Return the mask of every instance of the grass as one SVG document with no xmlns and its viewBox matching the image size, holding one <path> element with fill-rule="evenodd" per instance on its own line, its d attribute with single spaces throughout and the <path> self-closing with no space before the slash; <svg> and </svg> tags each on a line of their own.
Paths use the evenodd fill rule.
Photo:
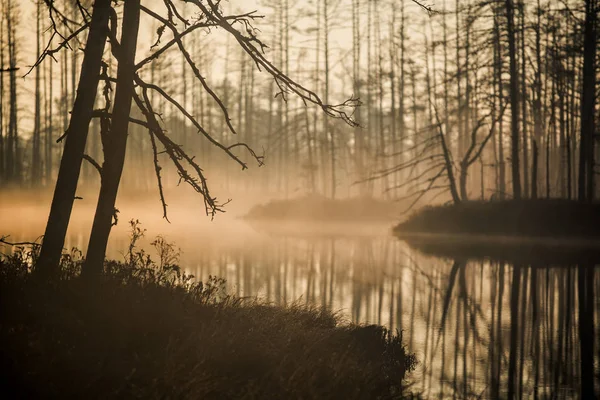
<svg viewBox="0 0 600 400">
<path fill-rule="evenodd" d="M 316 398 L 381 399 L 402 397 L 404 377 L 415 365 L 415 357 L 407 353 L 400 336 L 378 326 L 360 326 L 344 323 L 334 314 L 326 310 L 298 305 L 280 308 L 255 300 L 245 300 L 229 296 L 224 292 L 225 282 L 214 278 L 204 283 L 197 283 L 176 266 L 177 256 L 172 245 L 161 239 L 154 242 L 161 259 L 155 263 L 143 252 L 135 250 L 135 239 L 124 262 L 107 262 L 103 278 L 90 284 L 79 277 L 81 258 L 75 253 L 63 257 L 61 277 L 51 282 L 40 282 L 32 268 L 36 252 L 21 252 L 0 258 L 0 387 L 1 393 L 15 393 L 21 398 L 163 398 L 192 399 Z"/>
<path fill-rule="evenodd" d="M 393 231 L 400 236 L 419 233 L 455 234 L 509 236 L 548 238 L 600 238 L 600 205 L 596 203 L 590 204 L 567 200 L 547 200 L 514 200 L 483 202 L 466 202 L 458 204 L 425 208 L 415 213 L 406 221 L 396 226 Z"/>
<path fill-rule="evenodd" d="M 282 200 L 275 200 L 265 204 L 253 207 L 244 218 L 254 220 L 299 220 L 303 221 L 362 222 L 390 221 L 400 215 L 401 209 L 397 203 L 380 200 L 369 197 L 362 197 L 343 199 L 332 199 L 316 195 L 310 195 L 299 198 Z"/>
</svg>

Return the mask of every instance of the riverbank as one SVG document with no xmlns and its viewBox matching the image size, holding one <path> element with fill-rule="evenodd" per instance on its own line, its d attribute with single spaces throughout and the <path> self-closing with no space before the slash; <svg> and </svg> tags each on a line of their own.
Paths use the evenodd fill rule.
<svg viewBox="0 0 600 400">
<path fill-rule="evenodd" d="M 22 253 L 0 260 L 0 390 L 27 398 L 241 398 L 398 398 L 406 373 L 414 367 L 415 358 L 407 353 L 400 337 L 380 327 L 348 325 L 330 311 L 298 305 L 280 308 L 254 300 L 245 300 L 227 295 L 225 282 L 213 279 L 205 283 L 196 283 L 168 260 L 161 266 L 139 263 L 144 259 L 134 254 L 127 263 L 107 263 L 105 277 L 91 285 L 79 278 L 80 260 L 65 257 L 61 279 L 51 283 L 37 281 L 28 268 L 27 255 Z"/>
<path fill-rule="evenodd" d="M 596 204 L 586 204 L 565 200 L 516 200 L 486 202 L 467 202 L 456 205 L 428 207 L 418 211 L 393 229 L 395 235 L 405 241 L 412 247 L 425 254 L 459 260 L 476 260 L 487 259 L 515 264 L 544 267 L 555 266 L 590 265 L 600 261 L 600 206 Z"/>
<path fill-rule="evenodd" d="M 243 218 L 247 220 L 280 221 L 342 222 L 347 221 L 355 223 L 384 221 L 388 222 L 397 218 L 402 213 L 402 207 L 399 203 L 377 199 L 370 197 L 358 197 L 342 199 L 332 199 L 316 195 L 309 195 L 299 198 L 275 200 L 253 207 Z"/>
<path fill-rule="evenodd" d="M 454 205 L 427 207 L 416 212 L 405 221 L 394 228 L 394 233 L 402 237 L 418 233 L 464 235 L 480 235 L 506 237 L 548 238 L 565 239 L 600 239 L 600 203 L 583 203 L 567 200 L 507 200 L 505 201 L 477 202 L 466 202 Z"/>
</svg>

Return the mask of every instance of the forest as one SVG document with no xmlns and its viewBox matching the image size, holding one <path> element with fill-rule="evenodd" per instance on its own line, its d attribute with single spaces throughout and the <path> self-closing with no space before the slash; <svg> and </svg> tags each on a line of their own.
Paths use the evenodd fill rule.
<svg viewBox="0 0 600 400">
<path fill-rule="evenodd" d="M 156 94 L 153 100 L 173 141 L 203 160 L 201 165 L 219 186 L 232 187 L 238 184 L 277 193 L 319 193 L 330 197 L 368 194 L 392 198 L 461 199 L 500 197 L 595 197 L 594 137 L 599 116 L 595 101 L 597 97 L 597 4 L 593 1 L 543 1 L 443 2 L 426 11 L 410 0 L 396 1 L 362 1 L 262 2 L 256 5 L 269 23 L 255 22 L 269 59 L 284 73 L 320 95 L 324 104 L 344 104 L 358 125 L 353 127 L 314 111 L 254 68 L 253 61 L 239 46 L 216 30 L 182 38 L 188 53 L 212 89 L 207 93 L 177 46 L 172 46 L 139 71 L 141 76 L 161 87 L 196 119 L 216 141 L 233 144 L 232 131 L 264 158 L 265 168 L 238 174 L 239 166 L 226 160 L 219 148 L 199 136 L 193 123 L 174 105 Z M 46 6 L 6 0 L 3 4 L 0 67 L 1 104 L 0 173 L 2 187 L 51 187 L 57 176 L 62 146 L 57 141 L 67 129 L 80 74 L 85 20 L 75 2 L 64 2 L 64 23 L 57 23 L 58 32 L 49 29 Z M 124 173 L 124 182 L 138 190 L 154 190 L 151 137 L 134 124 L 126 160 L 136 172 Z M 92 119 L 85 155 L 101 164 L 101 115 Z M 156 38 L 159 21 L 142 22 L 140 37 L 147 49 Z M 83 164 L 82 185 L 99 180 L 92 162 Z M 165 185 L 177 184 L 177 172 L 165 165 Z M 50 43 L 48 58 L 30 72 L 28 68 Z M 108 76 L 114 76 L 115 60 L 106 56 Z M 241 4 L 223 3 L 234 15 Z M 36 35 L 25 35 L 25 26 L 35 28 Z M 356 99 L 363 105 L 354 108 L 346 99 Z M 67 44 L 60 41 L 81 29 Z M 222 117 L 222 105 L 228 112 L 228 119 Z"/>
<path fill-rule="evenodd" d="M 600 304 L 594 294 L 600 290 L 599 161 L 600 115 L 599 0 L 283 0 L 0 0 L 0 307 L 0 341 L 10 350 L 0 356 L 0 390 L 15 390 L 35 398 L 64 392 L 74 397 L 277 398 L 428 398 L 497 398 L 536 397 L 595 398 L 598 386 Z M 138 218 L 161 217 L 157 238 L 144 244 L 146 232 Z"/>
</svg>

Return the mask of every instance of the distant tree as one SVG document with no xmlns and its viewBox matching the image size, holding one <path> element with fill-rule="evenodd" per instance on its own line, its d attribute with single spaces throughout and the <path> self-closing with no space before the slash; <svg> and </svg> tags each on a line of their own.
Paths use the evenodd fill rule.
<svg viewBox="0 0 600 400">
<path fill-rule="evenodd" d="M 6 164 L 5 159 L 6 155 L 4 129 L 4 83 L 5 67 L 4 44 L 4 20 L 5 6 L 4 2 L 0 2 L 0 6 L 2 6 L 2 14 L 0 17 L 0 184 L 4 184 L 6 177 Z"/>
<path fill-rule="evenodd" d="M 507 26 L 508 44 L 510 64 L 510 92 L 511 114 L 511 163 L 512 175 L 513 197 L 517 199 L 521 198 L 520 154 L 519 145 L 520 141 L 519 118 L 520 109 L 519 102 L 519 74 L 517 61 L 517 57 L 515 25 L 515 7 L 514 0 L 506 0 L 506 10 Z"/>
<path fill-rule="evenodd" d="M 22 175 L 21 150 L 19 140 L 18 122 L 17 73 L 18 46 L 17 31 L 17 27 L 19 15 L 19 4 L 11 0 L 6 0 L 4 11 L 4 17 L 6 20 L 8 63 L 9 83 L 9 113 L 7 133 L 7 139 L 5 147 L 6 155 L 5 160 L 6 180 L 10 183 L 19 185 Z"/>
<path fill-rule="evenodd" d="M 594 178 L 595 118 L 596 88 L 596 60 L 597 48 L 598 4 L 597 0 L 585 0 L 585 12 L 583 60 L 581 104 L 581 127 L 580 140 L 578 196 L 580 201 L 592 201 L 594 197 Z"/>
<path fill-rule="evenodd" d="M 34 127 L 32 137 L 32 170 L 31 183 L 35 186 L 40 185 L 42 177 L 42 166 L 41 143 L 41 105 L 40 68 L 37 68 L 35 72 L 34 114 Z M 41 1 L 37 0 L 35 6 L 36 4 L 36 54 L 40 54 L 41 50 L 41 38 L 42 34 L 41 27 Z"/>
</svg>

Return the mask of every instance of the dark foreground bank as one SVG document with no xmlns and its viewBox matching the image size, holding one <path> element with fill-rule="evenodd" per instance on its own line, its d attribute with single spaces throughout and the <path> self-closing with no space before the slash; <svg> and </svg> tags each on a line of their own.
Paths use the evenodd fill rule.
<svg viewBox="0 0 600 400">
<path fill-rule="evenodd" d="M 477 202 L 465 202 L 453 205 L 430 207 L 423 208 L 393 229 L 396 234 L 402 236 L 421 233 L 476 235 L 501 236 L 514 236 L 536 238 L 600 239 L 600 203 L 583 203 L 567 200 L 507 200 L 505 201 Z"/>
<path fill-rule="evenodd" d="M 292 398 L 401 398 L 404 376 L 415 364 L 414 356 L 407 354 L 399 336 L 375 326 L 362 327 L 340 323 L 339 318 L 327 311 L 297 306 L 282 308 L 226 296 L 223 290 L 224 283 L 214 279 L 205 284 L 195 284 L 176 267 L 168 264 L 159 267 L 135 256 L 127 263 L 107 263 L 105 277 L 91 285 L 79 279 L 79 264 L 68 257 L 64 259 L 62 278 L 54 282 L 38 282 L 21 255 L 3 258 L 0 263 L 0 393 L 16 393 L 19 398 L 213 398 L 217 399 Z"/>
</svg>

